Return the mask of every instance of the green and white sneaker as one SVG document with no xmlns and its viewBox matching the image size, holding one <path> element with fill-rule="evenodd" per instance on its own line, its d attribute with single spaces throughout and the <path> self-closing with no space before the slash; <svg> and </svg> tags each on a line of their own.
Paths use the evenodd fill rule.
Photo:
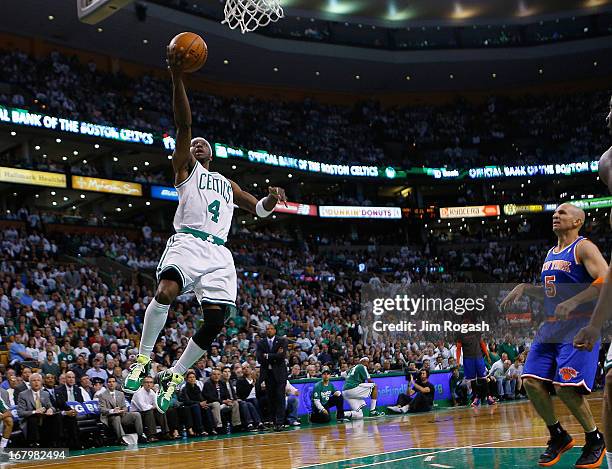
<svg viewBox="0 0 612 469">
<path fill-rule="evenodd" d="M 176 390 L 177 386 L 181 384 L 184 380 L 183 376 L 177 373 L 173 373 L 169 370 L 163 370 L 157 376 L 157 382 L 159 385 L 159 389 L 156 398 L 156 408 L 162 414 L 166 412 L 170 405 L 173 396 Z"/>
<path fill-rule="evenodd" d="M 372 410 L 371 412 L 370 410 L 370 417 L 378 417 L 385 416 L 385 412 L 383 411 Z"/>
<path fill-rule="evenodd" d="M 141 387 L 143 379 L 149 374 L 151 367 L 151 361 L 149 357 L 139 354 L 136 361 L 130 366 L 129 371 L 124 383 L 123 388 L 124 392 L 128 394 L 133 394 Z"/>
</svg>

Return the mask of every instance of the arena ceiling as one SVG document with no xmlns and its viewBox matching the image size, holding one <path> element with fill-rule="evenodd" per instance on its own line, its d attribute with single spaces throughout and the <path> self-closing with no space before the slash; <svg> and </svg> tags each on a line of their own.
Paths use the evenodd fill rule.
<svg viewBox="0 0 612 469">
<path fill-rule="evenodd" d="M 185 30 L 198 32 L 204 36 L 209 46 L 209 61 L 199 75 L 218 82 L 257 84 L 271 88 L 282 87 L 362 94 L 397 92 L 488 90 L 515 88 L 533 84 L 612 76 L 612 43 L 609 36 L 557 43 L 543 46 L 490 49 L 392 51 L 281 39 L 233 31 L 218 22 L 149 2 L 145 21 L 138 19 L 133 6 L 120 11 L 97 25 L 82 24 L 77 19 L 75 0 L 52 2 L 47 0 L 3 0 L 3 14 L 0 20 L 0 31 L 23 37 L 32 37 L 75 49 L 87 50 L 158 68 L 165 67 L 165 46 L 174 35 Z M 583 0 L 589 2 L 603 2 L 608 0 Z M 558 0 L 538 4 L 551 5 Z M 563 0 L 561 4 L 577 3 Z M 483 0 L 481 4 L 496 3 Z M 433 3 L 451 3 L 437 0 Z"/>
</svg>

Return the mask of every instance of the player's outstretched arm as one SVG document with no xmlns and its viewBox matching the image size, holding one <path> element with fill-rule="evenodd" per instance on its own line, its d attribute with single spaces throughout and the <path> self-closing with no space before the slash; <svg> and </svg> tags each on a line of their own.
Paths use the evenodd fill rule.
<svg viewBox="0 0 612 469">
<path fill-rule="evenodd" d="M 269 216 L 279 202 L 286 204 L 287 200 L 284 189 L 277 187 L 269 187 L 269 195 L 258 201 L 253 195 L 243 190 L 235 182 L 230 181 L 232 186 L 234 202 L 238 207 L 263 218 Z"/>
<path fill-rule="evenodd" d="M 601 253 L 595 244 L 585 239 L 577 245 L 575 253 L 578 261 L 583 264 L 591 277 L 596 279 L 605 277 L 608 268 L 607 264 Z M 555 311 L 555 315 L 564 319 L 577 307 L 582 304 L 595 300 L 600 295 L 600 286 L 592 284 L 576 295 L 557 305 Z"/>
<path fill-rule="evenodd" d="M 521 283 L 514 288 L 502 301 L 500 304 L 500 309 L 504 310 L 509 307 L 520 299 L 523 295 L 536 296 L 540 296 L 543 294 L 543 290 L 542 285 L 533 284 L 525 283 Z"/>
<path fill-rule="evenodd" d="M 603 286 L 595 309 L 588 325 L 580 330 L 574 338 L 574 345 L 577 349 L 586 350 L 592 350 L 594 345 L 600 338 L 602 329 L 604 324 L 609 318 L 612 307 L 612 263 L 607 270 L 603 283 Z"/>
<path fill-rule="evenodd" d="M 183 80 L 182 62 L 184 58 L 181 52 L 174 45 L 167 48 L 167 63 L 171 74 L 173 87 L 173 108 L 176 131 L 175 149 L 173 154 L 172 163 L 175 174 L 176 183 L 178 184 L 188 177 L 189 171 L 195 163 L 195 158 L 190 154 L 191 132 L 192 118 L 191 111 Z"/>
</svg>

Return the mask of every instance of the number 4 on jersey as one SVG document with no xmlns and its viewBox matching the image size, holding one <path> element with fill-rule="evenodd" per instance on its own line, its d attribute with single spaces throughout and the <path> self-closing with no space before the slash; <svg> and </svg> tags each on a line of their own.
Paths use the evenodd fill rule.
<svg viewBox="0 0 612 469">
<path fill-rule="evenodd" d="M 217 223 L 219 219 L 219 215 L 220 201 L 216 200 L 214 201 L 208 205 L 208 211 L 213 215 L 212 217 L 212 221 L 216 223 Z"/>
</svg>

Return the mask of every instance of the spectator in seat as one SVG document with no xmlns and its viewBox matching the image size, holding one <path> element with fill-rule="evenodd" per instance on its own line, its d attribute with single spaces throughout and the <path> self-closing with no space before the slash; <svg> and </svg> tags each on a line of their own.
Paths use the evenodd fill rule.
<svg viewBox="0 0 612 469">
<path fill-rule="evenodd" d="M 451 370 L 451 376 L 449 381 L 449 385 L 451 394 L 451 402 L 453 407 L 467 404 L 467 400 L 468 396 L 467 387 L 463 383 L 464 379 L 457 367 L 453 367 Z"/>
<path fill-rule="evenodd" d="M 222 383 L 225 387 L 229 396 L 232 400 L 237 401 L 240 409 L 241 422 L 246 422 L 246 431 L 256 431 L 262 423 L 259 414 L 252 404 L 240 399 L 237 394 L 236 389 L 231 380 L 231 367 L 225 367 L 222 372 Z"/>
<path fill-rule="evenodd" d="M 70 368 L 75 374 L 76 381 L 80 383 L 81 377 L 85 375 L 87 370 L 86 363 L 86 359 L 84 355 L 80 354 L 77 358 L 75 363 L 70 366 Z"/>
<path fill-rule="evenodd" d="M 506 373 L 506 377 L 510 382 L 511 392 L 511 396 L 519 396 L 522 389 L 522 381 L 521 377 L 523 369 L 523 365 L 520 356 L 515 359 L 515 361 L 508 368 Z"/>
<path fill-rule="evenodd" d="M 493 363 L 488 373 L 487 377 L 494 380 L 496 384 L 498 397 L 502 400 L 510 400 L 514 399 L 514 390 L 512 386 L 513 382 L 505 375 L 510 367 L 511 363 L 508 359 L 504 360 L 500 359 Z"/>
<path fill-rule="evenodd" d="M 25 345 L 21 335 L 16 335 L 13 343 L 9 347 L 9 365 L 14 366 L 15 364 L 18 369 L 21 363 L 25 361 L 29 361 L 33 360 L 33 357 L 27 353 Z"/>
<path fill-rule="evenodd" d="M 99 396 L 106 390 L 103 379 L 98 377 L 94 377 L 91 381 L 92 381 L 93 392 L 93 396 L 92 400 L 99 400 Z"/>
<path fill-rule="evenodd" d="M 166 414 L 160 413 L 155 406 L 156 395 L 153 389 L 153 378 L 148 376 L 143 379 L 143 385 L 133 396 L 131 400 L 131 409 L 140 413 L 144 428 L 144 430 L 149 442 L 154 442 L 160 440 L 157 437 L 157 426 L 159 425 L 161 429 L 161 439 L 169 439 L 169 428 Z M 171 409 L 168 409 L 169 412 L 175 412 Z"/>
<path fill-rule="evenodd" d="M 344 409 L 343 411 L 344 401 L 341 391 L 337 390 L 330 382 L 331 373 L 329 367 L 325 366 L 322 370 L 322 380 L 316 383 L 312 395 L 312 411 L 310 415 L 310 421 L 313 423 L 328 423 L 331 419 L 329 411 L 332 407 L 336 407 L 336 419 L 339 423 L 344 421 Z"/>
<path fill-rule="evenodd" d="M 61 414 L 62 429 L 66 443 L 67 442 L 70 449 L 83 449 L 79 439 L 77 421 L 77 412 L 68 403 L 66 386 L 62 385 L 55 387 L 55 377 L 50 373 L 45 376 L 45 389 L 49 392 L 52 404 Z M 68 371 L 72 385 L 72 397 L 71 402 L 83 402 L 80 393 L 76 397 L 74 394 L 78 389 L 75 385 L 74 373 Z M 80 397 L 80 401 L 75 399 Z"/>
<path fill-rule="evenodd" d="M 52 374 L 57 378 L 60 373 L 60 366 L 54 361 L 54 357 L 53 352 L 46 352 L 46 360 L 42 364 L 41 368 L 41 372 L 43 375 Z"/>
<path fill-rule="evenodd" d="M 301 423 L 298 417 L 299 395 L 299 391 L 292 384 L 287 381 L 285 390 L 286 396 L 286 423 L 291 426 L 300 426 Z"/>
<path fill-rule="evenodd" d="M 240 410 L 238 402 L 231 399 L 227 392 L 227 388 L 220 383 L 221 373 L 218 369 L 214 369 L 211 373 L 210 379 L 204 385 L 202 392 L 204 398 L 211 407 L 215 430 L 219 433 L 223 432 L 223 427 L 221 415 L 221 411 L 231 411 L 231 422 L 233 427 L 240 427 L 241 423 L 240 416 Z"/>
<path fill-rule="evenodd" d="M 205 422 L 207 422 L 206 428 L 216 435 L 217 433 L 210 423 L 210 416 L 211 406 L 204 398 L 201 390 L 196 379 L 196 375 L 193 371 L 189 371 L 186 376 L 186 381 L 184 386 L 181 390 L 179 396 L 179 400 L 183 405 L 186 412 L 183 415 L 185 419 L 184 421 L 188 436 L 192 437 L 197 436 L 206 436 L 209 434 L 205 430 Z"/>
<path fill-rule="evenodd" d="M 253 375 L 253 371 L 250 365 L 245 362 L 242 366 L 242 377 L 238 378 L 236 382 L 236 388 L 238 399 L 245 402 L 251 407 L 251 411 L 257 413 L 259 422 L 258 427 L 260 429 L 264 429 L 263 420 L 257 397 L 256 386 L 256 381 Z"/>
<path fill-rule="evenodd" d="M 18 400 L 18 396 L 20 392 L 30 389 L 30 385 L 29 380 L 32 373 L 32 369 L 28 367 L 24 367 L 21 373 L 21 377 L 23 382 L 18 385 L 15 389 L 15 396 L 14 396 L 16 403 Z"/>
<path fill-rule="evenodd" d="M 90 378 L 93 383 L 93 378 L 101 378 L 105 383 L 109 375 L 107 371 L 100 367 L 102 367 L 103 360 L 100 358 L 94 358 L 93 363 L 93 368 L 88 369 L 86 373 Z"/>
<path fill-rule="evenodd" d="M 196 364 L 193 371 L 195 372 L 197 380 L 198 380 L 202 382 L 206 379 L 208 375 L 206 369 L 206 362 L 205 358 L 201 358 Z"/>
<path fill-rule="evenodd" d="M 7 401 L 6 401 L 10 408 L 17 405 L 18 392 L 15 391 L 19 384 L 17 378 L 14 374 L 12 375 L 8 375 L 7 380 L 10 386 L 6 389 Z"/>
<path fill-rule="evenodd" d="M 301 366 L 298 364 L 294 364 L 291 368 L 290 374 L 287 380 L 291 380 L 300 379 L 302 376 Z"/>
<path fill-rule="evenodd" d="M 60 415 L 52 405 L 50 399 L 49 393 L 43 389 L 43 385 L 42 376 L 38 373 L 34 373 L 29 377 L 30 388 L 20 393 L 18 399 L 18 414 L 21 420 L 20 424 L 25 436 L 26 441 L 29 447 L 56 447 L 59 440 L 61 424 L 60 419 Z"/>
<path fill-rule="evenodd" d="M 80 387 L 81 393 L 85 401 L 93 400 L 94 390 L 92 386 L 91 381 L 88 375 L 83 375 L 80 380 Z"/>
<path fill-rule="evenodd" d="M 107 388 L 105 392 L 101 394 L 99 399 L 100 417 L 101 422 L 114 430 L 117 440 L 117 444 L 123 446 L 127 446 L 127 444 L 123 439 L 125 432 L 124 427 L 128 425 L 134 425 L 138 438 L 138 443 L 147 443 L 147 438 L 143 431 L 142 419 L 138 412 L 129 412 L 127 408 L 124 393 L 120 391 L 116 390 L 116 381 L 114 377 L 110 377 L 107 382 Z"/>
</svg>

